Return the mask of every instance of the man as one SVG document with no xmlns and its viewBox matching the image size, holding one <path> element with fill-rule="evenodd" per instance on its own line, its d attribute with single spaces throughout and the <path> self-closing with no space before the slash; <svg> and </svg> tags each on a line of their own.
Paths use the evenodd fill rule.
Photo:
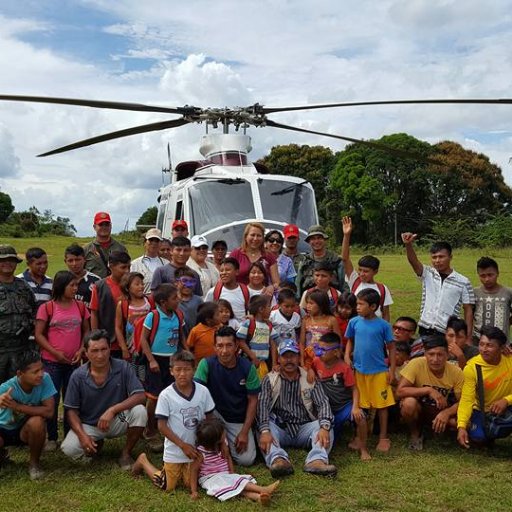
<svg viewBox="0 0 512 512">
<path fill-rule="evenodd" d="M 256 456 L 256 449 L 254 437 L 251 429 L 256 415 L 257 401 L 260 390 L 260 383 L 256 369 L 248 359 L 239 357 L 239 346 L 234 328 L 229 327 L 222 327 L 215 333 L 214 346 L 217 355 L 200 360 L 194 379 L 208 388 L 216 405 L 216 413 L 224 423 L 231 455 L 235 463 L 242 466 L 249 466 L 254 463 Z"/>
<path fill-rule="evenodd" d="M 107 331 L 97 329 L 89 332 L 84 341 L 84 347 L 88 362 L 75 370 L 71 376 L 64 401 L 64 405 L 71 429 L 68 433 L 61 446 L 62 451 L 69 457 L 75 460 L 90 461 L 92 456 L 98 453 L 105 438 L 116 438 L 126 434 L 126 441 L 119 459 L 119 464 L 123 470 L 130 470 L 133 463 L 131 453 L 137 442 L 141 437 L 147 421 L 144 389 L 134 371 L 127 362 L 110 358 L 110 349 Z"/>
<path fill-rule="evenodd" d="M 191 254 L 191 243 L 189 239 L 183 236 L 179 236 L 171 240 L 171 255 L 172 261 L 158 268 L 154 271 L 151 286 L 151 290 L 153 291 L 159 286 L 164 283 L 170 283 L 174 284 L 175 280 L 175 276 L 174 276 L 176 269 L 185 267 Z M 194 295 L 202 296 L 203 294 L 199 275 L 194 271 L 193 271 L 196 277 L 196 283 L 194 289 Z"/>
<path fill-rule="evenodd" d="M 417 327 L 417 323 L 415 319 L 407 316 L 402 316 L 397 318 L 392 327 L 393 338 L 396 343 L 404 342 L 408 344 L 410 348 L 410 357 L 412 358 L 424 355 L 422 338 L 415 339 L 415 334 Z"/>
<path fill-rule="evenodd" d="M 462 371 L 458 366 L 448 363 L 448 345 L 443 335 L 427 336 L 423 341 L 425 357 L 418 357 L 408 362 L 401 371 L 401 377 L 397 390 L 397 397 L 401 399 L 400 406 L 401 416 L 408 425 L 411 435 L 409 447 L 413 450 L 423 450 L 422 427 L 432 430 L 436 433 L 442 433 L 448 428 L 455 428 L 458 403 L 460 399 L 464 379 Z"/>
<path fill-rule="evenodd" d="M 55 388 L 49 375 L 44 373 L 43 366 L 39 353 L 31 350 L 19 355 L 17 361 L 17 375 L 0 385 L 0 465 L 9 458 L 5 447 L 11 445 L 28 445 L 30 454 L 29 467 L 29 474 L 32 481 L 41 478 L 44 474 L 40 467 L 40 458 L 46 438 L 46 421 L 53 416 Z"/>
<path fill-rule="evenodd" d="M 469 448 L 471 439 L 476 439 L 477 427 L 482 427 L 478 419 L 482 412 L 502 417 L 503 426 L 508 428 L 508 432 L 512 431 L 512 356 L 503 354 L 503 349 L 507 342 L 507 335 L 497 327 L 483 326 L 479 346 L 480 355 L 474 357 L 468 361 L 463 371 L 464 381 L 457 417 L 458 441 L 464 448 Z M 478 387 L 477 367 L 481 368 L 483 405 L 479 397 Z M 497 436 L 492 432 L 485 432 L 486 440 L 491 440 L 495 437 L 504 437 L 501 435 Z"/>
<path fill-rule="evenodd" d="M 133 272 L 140 272 L 144 277 L 144 294 L 148 296 L 151 292 L 151 284 L 154 271 L 168 262 L 159 256 L 160 249 L 160 245 L 163 239 L 160 230 L 156 228 L 151 228 L 146 233 L 144 239 L 144 255 L 132 261 L 130 271 Z"/>
<path fill-rule="evenodd" d="M 184 220 L 176 220 L 172 222 L 171 239 L 173 239 L 177 237 L 189 237 L 189 233 L 188 226 L 187 222 Z"/>
<path fill-rule="evenodd" d="M 89 309 L 94 284 L 100 280 L 100 277 L 86 270 L 85 269 L 85 252 L 83 248 L 77 244 L 73 244 L 65 249 L 64 261 L 69 271 L 75 276 L 78 281 L 78 287 L 77 292 L 75 295 L 76 300 L 82 301 Z"/>
<path fill-rule="evenodd" d="M 34 321 L 37 310 L 35 298 L 28 284 L 22 279 L 14 276 L 17 264 L 23 261 L 18 256 L 16 250 L 11 245 L 0 245 L 0 383 L 5 381 L 14 376 L 16 372 L 16 357 L 27 350 L 30 346 L 30 337 L 33 333 Z"/>
<path fill-rule="evenodd" d="M 108 265 L 108 261 L 109 255 L 113 252 L 127 252 L 125 246 L 111 237 L 112 225 L 109 213 L 103 212 L 99 212 L 94 215 L 93 227 L 96 233 L 96 238 L 84 247 L 86 264 L 85 269 L 102 278 L 106 278 L 110 273 Z"/>
<path fill-rule="evenodd" d="M 297 271 L 296 283 L 298 290 L 298 296 L 302 296 L 305 290 L 311 288 L 315 285 L 313 277 L 315 263 L 321 262 L 329 265 L 333 274 L 333 278 L 332 285 L 342 292 L 349 291 L 348 286 L 345 281 L 345 270 L 341 257 L 328 250 L 326 245 L 328 237 L 323 227 L 319 225 L 314 225 L 309 228 L 308 235 L 305 240 L 311 246 L 311 252 L 304 255 Z"/>
<path fill-rule="evenodd" d="M 293 340 L 285 340 L 279 347 L 279 371 L 272 371 L 264 377 L 258 403 L 258 416 L 259 445 L 264 455 L 266 464 L 274 478 L 291 474 L 294 470 L 284 447 L 310 448 L 304 467 L 304 472 L 333 477 L 337 471 L 336 467 L 328 463 L 328 455 L 332 446 L 333 434 L 331 428 L 332 414 L 329 403 L 320 383 L 309 384 L 306 371 L 299 367 L 299 347 Z"/>
<path fill-rule="evenodd" d="M 469 338 L 473 330 L 473 307 L 475 303 L 475 297 L 473 288 L 468 278 L 460 274 L 451 268 L 452 248 L 447 242 L 436 242 L 430 248 L 430 253 L 432 266 L 423 265 L 419 260 L 412 246 L 418 235 L 408 232 L 402 234 L 402 239 L 405 245 L 407 258 L 413 270 L 422 282 L 422 299 L 419 326 L 419 333 L 421 337 L 436 334 L 444 334 L 449 317 L 453 315 L 458 316 L 462 306 Z"/>
<path fill-rule="evenodd" d="M 292 259 L 295 270 L 298 271 L 299 266 L 303 258 L 303 254 L 298 251 L 299 235 L 299 231 L 298 227 L 294 224 L 288 224 L 284 226 L 283 231 L 285 246 L 283 252 L 284 254 Z"/>
<path fill-rule="evenodd" d="M 42 248 L 34 247 L 28 249 L 25 254 L 26 261 L 28 269 L 16 276 L 23 279 L 24 279 L 31 289 L 35 297 L 37 307 L 51 299 L 52 294 L 53 280 L 45 274 L 48 268 L 48 259 L 47 254 Z"/>
</svg>

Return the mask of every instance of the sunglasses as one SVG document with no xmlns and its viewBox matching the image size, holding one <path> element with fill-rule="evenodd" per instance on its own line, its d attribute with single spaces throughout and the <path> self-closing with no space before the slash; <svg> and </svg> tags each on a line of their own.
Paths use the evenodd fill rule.
<svg viewBox="0 0 512 512">
<path fill-rule="evenodd" d="M 414 330 L 412 329 L 408 329 L 400 326 L 394 325 L 392 328 L 397 331 L 402 332 L 414 332 Z"/>
<path fill-rule="evenodd" d="M 335 350 L 340 349 L 340 345 L 336 345 L 328 348 L 321 347 L 317 345 L 313 346 L 314 352 L 317 357 L 320 357 L 326 353 Z"/>
<path fill-rule="evenodd" d="M 190 288 L 195 286 L 197 282 L 197 279 L 193 278 L 179 278 L 178 281 L 185 286 Z"/>
<path fill-rule="evenodd" d="M 282 243 L 280 239 L 272 238 L 270 239 L 268 239 L 268 243 L 273 244 L 280 244 Z"/>
</svg>

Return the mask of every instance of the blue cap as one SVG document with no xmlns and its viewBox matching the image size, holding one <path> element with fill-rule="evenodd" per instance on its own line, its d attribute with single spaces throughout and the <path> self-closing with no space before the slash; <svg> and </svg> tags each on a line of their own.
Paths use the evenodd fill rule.
<svg viewBox="0 0 512 512">
<path fill-rule="evenodd" d="M 282 355 L 286 352 L 293 352 L 299 355 L 300 351 L 298 344 L 294 341 L 290 339 L 287 340 L 283 341 L 279 344 L 278 352 L 280 356 L 281 355 Z"/>
</svg>

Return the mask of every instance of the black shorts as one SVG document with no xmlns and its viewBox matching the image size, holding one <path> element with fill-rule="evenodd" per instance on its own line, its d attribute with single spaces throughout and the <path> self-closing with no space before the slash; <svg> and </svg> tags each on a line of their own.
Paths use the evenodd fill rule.
<svg viewBox="0 0 512 512">
<path fill-rule="evenodd" d="M 23 426 L 15 429 L 7 429 L 0 427 L 0 437 L 2 438 L 4 446 L 20 446 L 25 444 L 20 437 L 20 433 Z"/>
<path fill-rule="evenodd" d="M 171 376 L 169 364 L 170 360 L 170 356 L 155 356 L 154 357 L 159 366 L 160 370 L 159 372 L 152 372 L 149 367 L 149 362 L 146 369 L 145 386 L 146 394 L 151 398 L 156 399 L 164 389 L 174 382 L 174 378 Z"/>
</svg>

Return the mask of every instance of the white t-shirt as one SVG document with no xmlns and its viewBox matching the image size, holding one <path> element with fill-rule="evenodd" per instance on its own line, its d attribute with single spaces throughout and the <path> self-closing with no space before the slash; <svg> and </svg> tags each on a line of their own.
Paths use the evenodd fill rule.
<svg viewBox="0 0 512 512">
<path fill-rule="evenodd" d="M 235 289 L 231 290 L 223 286 L 219 298 L 226 300 L 231 304 L 235 318 L 240 322 L 244 320 L 246 315 L 244 296 L 241 288 L 239 284 Z M 214 288 L 211 288 L 206 295 L 205 302 L 209 302 L 214 301 Z"/>
<path fill-rule="evenodd" d="M 277 310 L 272 310 L 269 319 L 279 336 L 278 343 L 290 339 L 297 341 L 296 329 L 300 329 L 301 323 L 301 318 L 299 314 L 295 312 L 293 312 L 292 316 L 289 320 L 283 316 L 279 309 L 275 309 Z"/>
<path fill-rule="evenodd" d="M 248 285 L 249 295 L 251 299 L 254 296 L 260 295 L 263 293 L 263 289 L 258 290 L 254 289 L 249 286 Z M 274 295 L 273 295 L 270 303 L 271 307 L 274 307 L 277 303 L 277 302 Z"/>
<path fill-rule="evenodd" d="M 361 282 L 357 288 L 352 292 L 356 295 L 361 291 L 365 289 L 373 289 L 377 291 L 380 296 L 379 286 L 375 283 L 363 283 Z M 384 302 L 384 306 L 388 306 L 394 303 L 389 290 L 387 286 L 383 284 L 385 292 Z M 348 284 L 351 291 L 354 284 L 358 277 L 358 273 L 354 270 L 350 276 L 346 276 L 348 279 Z M 376 311 L 376 316 L 382 317 L 382 313 L 380 305 Z"/>
<path fill-rule="evenodd" d="M 196 429 L 199 422 L 203 420 L 206 414 L 212 412 L 215 408 L 215 404 L 208 389 L 204 386 L 194 381 L 194 389 L 190 397 L 185 397 L 175 388 L 175 384 L 173 383 L 160 393 L 156 406 L 155 415 L 158 419 L 167 419 L 167 425 L 172 432 L 185 442 L 194 446 L 196 442 Z M 164 446 L 163 461 L 167 463 L 187 463 L 191 461 L 176 444 L 172 443 L 169 439 L 165 438 Z"/>
</svg>

